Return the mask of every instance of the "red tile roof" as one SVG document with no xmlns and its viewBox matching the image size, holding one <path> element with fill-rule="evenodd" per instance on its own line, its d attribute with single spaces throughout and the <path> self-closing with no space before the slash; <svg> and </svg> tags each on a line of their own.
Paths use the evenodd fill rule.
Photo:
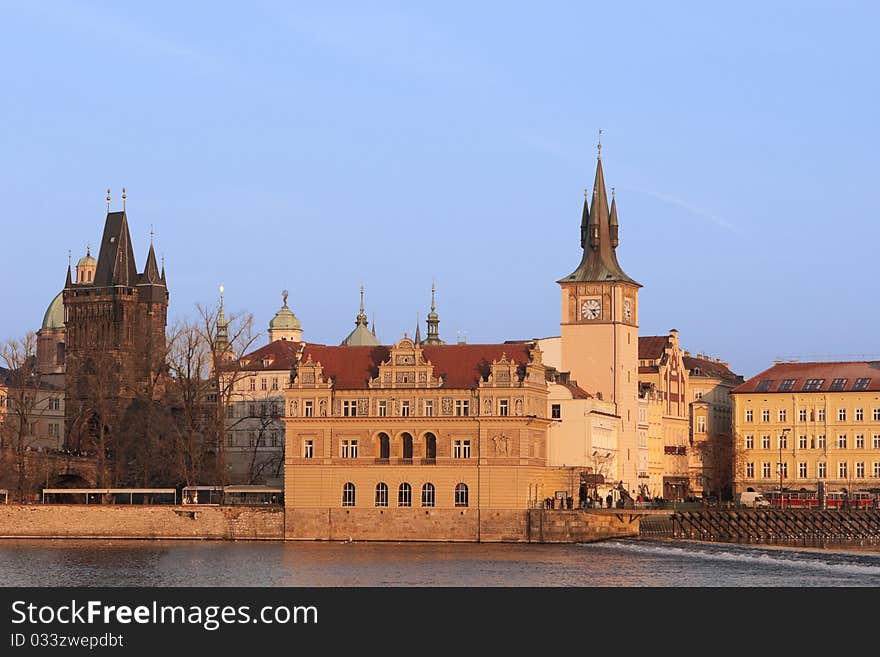
<svg viewBox="0 0 880 657">
<path fill-rule="evenodd" d="M 655 359 L 661 357 L 669 341 L 669 336 L 640 336 L 638 344 L 638 359 Z"/>
<path fill-rule="evenodd" d="M 521 369 L 528 363 L 529 343 L 485 344 L 422 345 L 423 358 L 434 365 L 434 376 L 443 376 L 445 388 L 454 389 L 475 388 L 479 381 L 489 376 L 492 361 L 501 359 L 503 355 L 517 363 Z M 310 356 L 313 362 L 322 364 L 324 377 L 334 376 L 336 389 L 365 389 L 369 380 L 378 376 L 379 364 L 389 359 L 390 346 L 334 346 L 306 343 L 302 358 L 304 363 Z M 300 343 L 289 341 L 275 341 L 245 356 L 250 362 L 249 369 L 288 370 L 293 366 Z M 268 359 L 272 362 L 263 367 L 262 362 Z"/>
<path fill-rule="evenodd" d="M 594 396 L 586 391 L 576 384 L 571 382 L 560 384 L 563 385 L 571 392 L 573 399 L 592 399 Z"/>
<path fill-rule="evenodd" d="M 742 377 L 732 372 L 726 364 L 705 358 L 689 356 L 683 356 L 683 362 L 685 367 L 692 376 L 703 376 L 725 380 L 742 380 Z M 699 374 L 695 374 L 693 370 L 699 370 Z"/>
<path fill-rule="evenodd" d="M 862 391 L 875 392 L 880 391 L 880 361 L 851 361 L 849 362 L 807 362 L 779 363 L 749 379 L 732 391 L 733 394 L 757 393 L 786 393 L 852 391 Z M 836 378 L 845 381 L 840 388 L 832 387 Z M 805 385 L 809 379 L 815 382 L 812 387 Z M 865 387 L 858 387 L 860 379 Z"/>
</svg>

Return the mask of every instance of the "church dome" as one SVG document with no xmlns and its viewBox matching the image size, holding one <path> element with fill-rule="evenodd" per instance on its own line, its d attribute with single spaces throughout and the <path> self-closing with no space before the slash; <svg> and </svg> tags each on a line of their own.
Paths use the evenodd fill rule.
<svg viewBox="0 0 880 657">
<path fill-rule="evenodd" d="M 302 330 L 302 326 L 300 321 L 288 307 L 287 302 L 288 293 L 285 289 L 282 294 L 283 298 L 283 306 L 275 315 L 269 324 L 270 331 L 275 330 Z"/>
<path fill-rule="evenodd" d="M 77 264 L 77 268 L 88 267 L 96 267 L 97 261 L 88 251 L 87 254 L 80 259 Z"/>
<path fill-rule="evenodd" d="M 63 297 L 63 292 L 59 292 L 57 296 L 51 302 L 44 316 L 42 325 L 42 329 L 64 329 L 65 323 Z"/>
</svg>

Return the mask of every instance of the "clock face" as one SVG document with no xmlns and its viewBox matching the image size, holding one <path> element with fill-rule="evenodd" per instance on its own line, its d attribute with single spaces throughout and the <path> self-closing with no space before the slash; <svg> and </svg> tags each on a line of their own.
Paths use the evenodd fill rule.
<svg viewBox="0 0 880 657">
<path fill-rule="evenodd" d="M 599 301 L 595 299 L 588 299 L 583 301 L 581 308 L 581 315 L 583 319 L 594 320 L 600 316 L 601 310 L 601 305 Z"/>
<path fill-rule="evenodd" d="M 624 319 L 628 321 L 632 320 L 632 304 L 630 299 L 624 299 Z"/>
</svg>

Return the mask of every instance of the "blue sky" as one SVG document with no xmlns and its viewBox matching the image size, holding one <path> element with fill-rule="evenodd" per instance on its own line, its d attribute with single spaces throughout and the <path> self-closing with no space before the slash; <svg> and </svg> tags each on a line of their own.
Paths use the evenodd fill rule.
<svg viewBox="0 0 880 657">
<path fill-rule="evenodd" d="M 651 335 L 678 328 L 686 348 L 721 357 L 747 377 L 771 365 L 774 358 L 876 354 L 880 306 L 877 302 L 878 41 L 879 8 L 869 2 L 611 3 L 324 3 L 320 8 L 284 2 L 222 3 L 0 2 L 0 144 L 0 224 L 3 242 L 0 338 L 38 329 L 46 306 L 63 285 L 68 249 L 76 259 L 101 236 L 109 186 L 118 210 L 121 186 L 128 188 L 128 216 L 141 269 L 153 227 L 157 252 L 165 256 L 171 299 L 169 320 L 194 314 L 195 303 L 213 303 L 222 282 L 229 310 L 251 312 L 262 330 L 279 307 L 284 287 L 310 341 L 336 344 L 353 328 L 361 282 L 382 342 L 394 342 L 429 310 L 431 279 L 436 279 L 441 336 L 452 342 L 460 330 L 473 343 L 559 334 L 559 279 L 578 265 L 582 190 L 593 182 L 597 130 L 602 129 L 606 183 L 616 186 L 621 226 L 620 262 L 641 284 L 640 334 Z"/>
</svg>

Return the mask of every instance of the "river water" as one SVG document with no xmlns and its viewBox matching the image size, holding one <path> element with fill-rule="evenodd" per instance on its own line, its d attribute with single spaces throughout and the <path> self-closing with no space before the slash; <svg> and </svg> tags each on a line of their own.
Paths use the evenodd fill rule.
<svg viewBox="0 0 880 657">
<path fill-rule="evenodd" d="M 307 586 L 330 587 L 386 586 L 665 587 L 781 587 L 880 586 L 880 553 L 786 549 L 713 543 L 613 540 L 587 544 L 543 545 L 530 544 L 249 542 L 105 540 L 7 540 L 0 541 L 0 586 L 262 586 Z"/>
</svg>

